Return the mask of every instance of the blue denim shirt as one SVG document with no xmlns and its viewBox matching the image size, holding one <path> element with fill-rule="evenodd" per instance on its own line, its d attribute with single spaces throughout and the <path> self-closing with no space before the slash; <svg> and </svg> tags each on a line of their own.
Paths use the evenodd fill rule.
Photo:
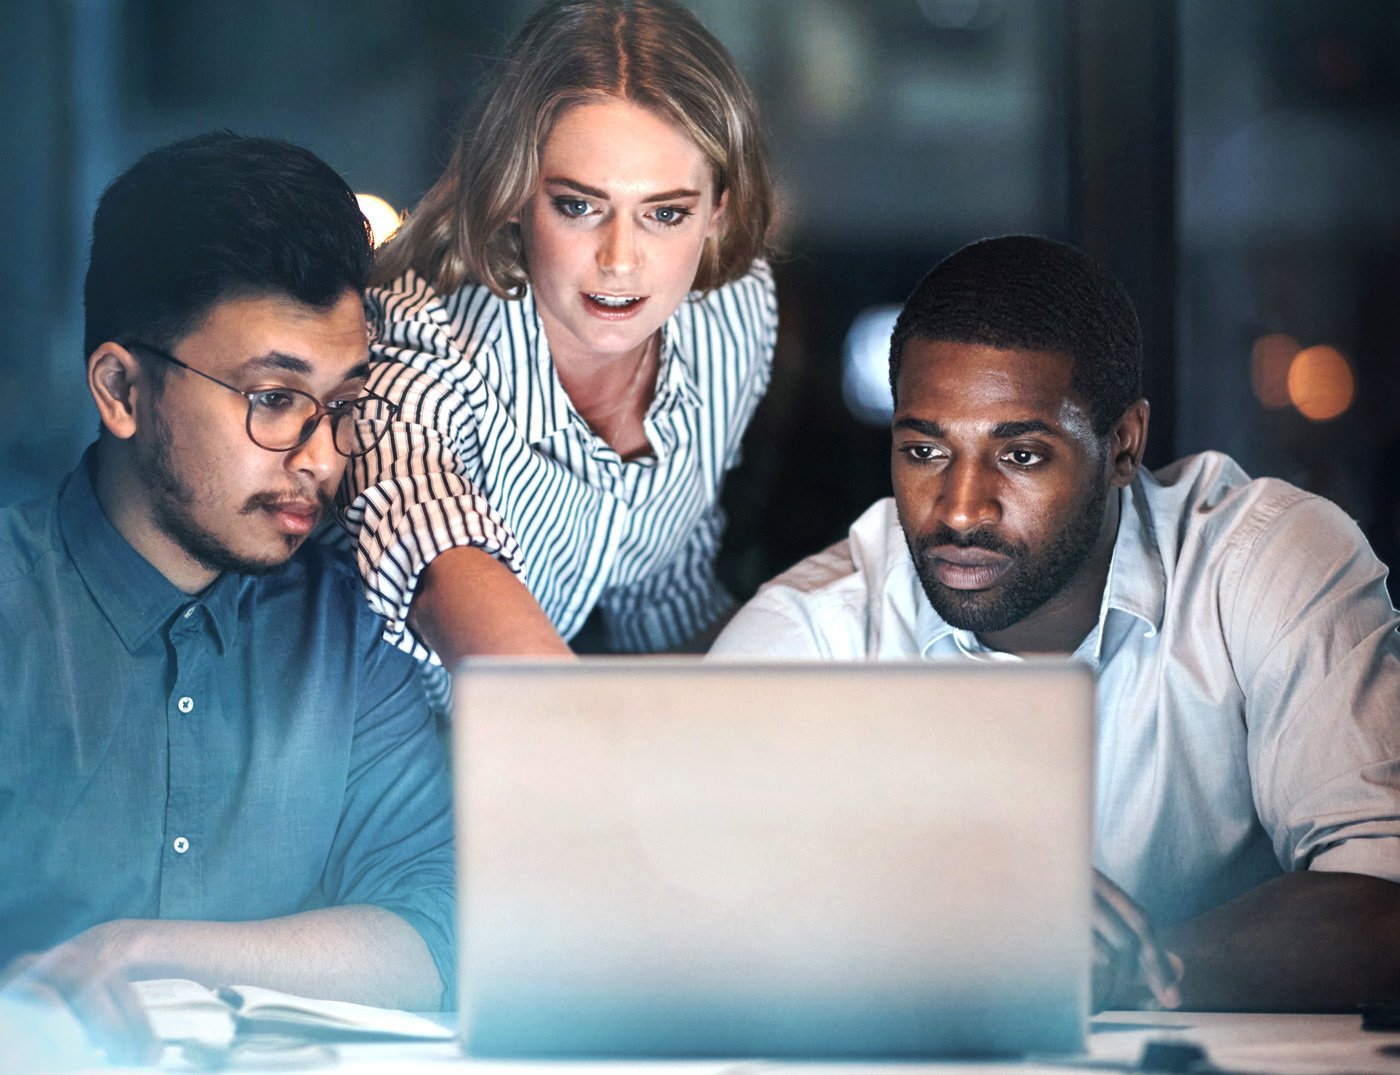
<svg viewBox="0 0 1400 1075">
<path fill-rule="evenodd" d="M 17 953 L 47 948 L 99 922 L 119 918 L 251 920 L 346 903 L 378 905 L 401 916 L 424 936 L 449 992 L 454 981 L 450 792 L 443 753 L 424 702 L 412 659 L 380 641 L 382 625 L 365 607 L 353 568 L 311 542 L 287 566 L 260 578 L 226 573 L 195 598 L 177 589 L 131 547 L 108 520 L 95 497 L 86 458 L 53 498 L 0 509 L 0 966 Z"/>
</svg>

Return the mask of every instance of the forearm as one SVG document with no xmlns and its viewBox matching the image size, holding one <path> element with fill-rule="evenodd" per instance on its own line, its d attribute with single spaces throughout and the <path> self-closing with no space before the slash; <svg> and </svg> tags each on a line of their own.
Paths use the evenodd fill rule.
<svg viewBox="0 0 1400 1075">
<path fill-rule="evenodd" d="M 436 1010 L 444 988 L 428 946 L 416 930 L 397 914 L 371 905 L 348 905 L 298 913 L 284 917 L 244 922 L 169 920 L 123 920 L 105 923 L 83 933 L 75 941 L 131 979 L 184 976 L 211 987 L 229 984 L 257 985 L 309 996 L 412 1010 Z"/>
<path fill-rule="evenodd" d="M 527 588 L 506 566 L 484 551 L 469 546 L 449 550 L 433 560 L 422 574 L 409 616 L 410 624 L 450 670 L 464 656 L 479 654 L 537 656 L 570 656 L 572 652 Z"/>
<path fill-rule="evenodd" d="M 1322 871 L 1300 871 L 1274 879 L 1217 908 L 1162 932 L 1164 945 L 1182 958 L 1185 970 L 1181 985 L 1184 1008 L 1200 1010 L 1352 1011 L 1359 1001 L 1395 994 L 1400 988 L 1400 886 L 1374 877 Z"/>
</svg>

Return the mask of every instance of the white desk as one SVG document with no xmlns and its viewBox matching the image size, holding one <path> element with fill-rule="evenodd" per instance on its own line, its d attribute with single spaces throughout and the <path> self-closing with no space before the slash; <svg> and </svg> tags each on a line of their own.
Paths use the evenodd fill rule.
<svg viewBox="0 0 1400 1075">
<path fill-rule="evenodd" d="M 1195 1042 L 1208 1050 L 1213 1066 L 1243 1072 L 1271 1072 L 1277 1075 L 1313 1075 L 1342 1072 L 1400 1073 L 1400 1055 L 1387 1055 L 1377 1051 L 1381 1045 L 1400 1047 L 1400 1033 L 1374 1033 L 1360 1030 L 1360 1015 L 1267 1015 L 1262 1014 L 1114 1012 L 1093 1019 L 1090 1052 L 1093 1057 L 1133 1064 L 1148 1040 L 1177 1039 Z"/>
<path fill-rule="evenodd" d="M 463 1059 L 453 1043 L 335 1045 L 338 1060 L 331 1066 L 313 1069 L 260 1067 L 255 1070 L 329 1070 L 350 1075 L 442 1075 L 452 1071 L 485 1075 L 602 1075 L 615 1072 L 633 1075 L 776 1075 L 780 1072 L 804 1072 L 808 1075 L 899 1075 L 917 1070 L 949 1075 L 1013 1071 L 1016 1075 L 1101 1069 L 1112 1064 L 1135 1066 L 1148 1040 L 1191 1041 L 1205 1048 L 1215 1068 L 1253 1075 L 1319 1075 L 1341 1073 L 1400 1075 L 1400 1055 L 1384 1055 L 1378 1048 L 1392 1045 L 1400 1054 L 1400 1033 L 1362 1032 L 1358 1015 L 1278 1015 L 1114 1012 L 1094 1018 L 1088 1056 L 1059 1062 L 1034 1060 L 1016 1063 L 941 1062 L 924 1064 L 792 1063 L 757 1061 L 610 1062 L 585 1061 L 550 1063 L 483 1061 Z M 188 1070 L 171 1058 L 161 1070 Z"/>
</svg>

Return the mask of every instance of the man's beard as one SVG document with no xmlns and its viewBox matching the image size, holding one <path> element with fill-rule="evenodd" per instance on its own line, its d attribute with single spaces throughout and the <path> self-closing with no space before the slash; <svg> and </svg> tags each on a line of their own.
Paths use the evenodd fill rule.
<svg viewBox="0 0 1400 1075">
<path fill-rule="evenodd" d="M 174 469 L 172 457 L 173 434 L 167 422 L 157 413 L 154 417 L 155 443 L 153 451 L 145 455 L 140 464 L 141 477 L 153 495 L 153 514 L 156 525 L 194 560 L 208 570 L 221 573 L 228 571 L 250 575 L 267 574 L 283 566 L 305 539 L 295 535 L 283 535 L 287 556 L 268 560 L 241 556 L 194 518 L 190 507 L 199 501 L 196 492 Z M 238 514 L 245 517 L 275 505 L 280 498 L 273 494 L 256 494 L 248 499 Z M 329 507 L 329 498 L 318 489 L 323 519 Z"/>
<path fill-rule="evenodd" d="M 999 632 L 1023 620 L 1060 592 L 1087 560 L 1099 536 L 1106 512 L 1107 478 L 1102 469 L 1097 467 L 1094 484 L 1073 511 L 1064 527 L 1049 540 L 1040 555 L 1033 556 L 1025 545 L 1010 543 L 991 530 L 976 530 L 960 533 L 942 525 L 933 533 L 912 541 L 906 532 L 906 542 L 924 591 L 936 612 L 951 626 L 981 634 Z M 1013 563 L 989 591 L 958 590 L 947 587 L 935 577 L 926 551 L 941 545 L 984 549 L 1008 556 Z"/>
</svg>

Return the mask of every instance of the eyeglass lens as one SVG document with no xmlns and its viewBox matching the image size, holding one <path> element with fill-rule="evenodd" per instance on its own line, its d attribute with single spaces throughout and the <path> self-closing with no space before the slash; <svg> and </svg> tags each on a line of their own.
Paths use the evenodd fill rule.
<svg viewBox="0 0 1400 1075">
<path fill-rule="evenodd" d="M 331 422 L 335 449 L 342 455 L 351 456 L 363 454 L 377 442 L 383 431 L 383 423 L 364 421 L 369 400 L 342 403 L 328 412 L 313 396 L 291 389 L 278 389 L 253 394 L 250 398 L 248 429 L 250 437 L 261 447 L 275 451 L 294 449 L 309 440 L 322 415 Z"/>
</svg>

